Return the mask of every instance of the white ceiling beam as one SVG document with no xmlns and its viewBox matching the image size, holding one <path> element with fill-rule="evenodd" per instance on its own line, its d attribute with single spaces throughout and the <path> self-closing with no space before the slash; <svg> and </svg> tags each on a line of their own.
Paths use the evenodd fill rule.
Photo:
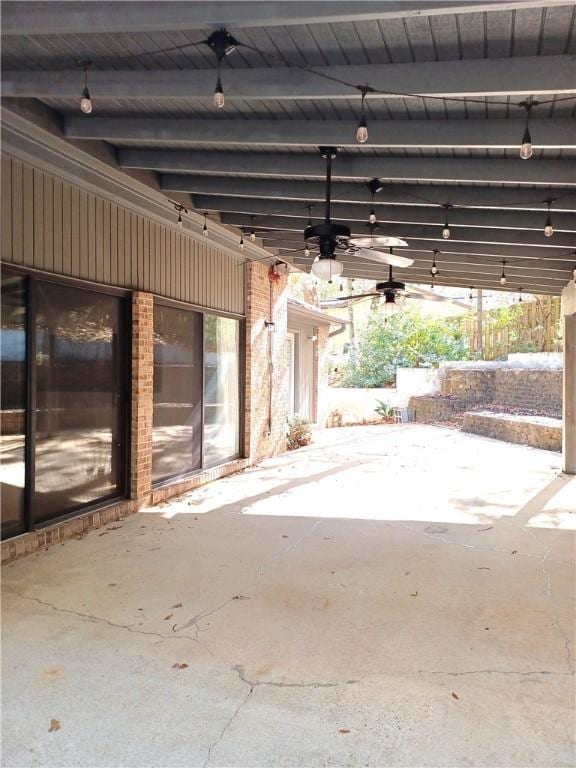
<svg viewBox="0 0 576 768">
<path fill-rule="evenodd" d="M 144 144 L 155 142 L 167 145 L 219 144 L 223 146 L 316 146 L 321 145 L 358 147 L 355 137 L 356 123 L 351 121 L 263 120 L 203 120 L 186 118 L 90 117 L 83 116 L 66 117 L 64 124 L 65 135 L 69 138 L 113 141 L 127 141 Z M 519 148 L 524 130 L 524 119 L 469 119 L 439 120 L 401 120 L 373 121 L 370 127 L 369 147 L 515 149 Z M 576 149 L 576 133 L 573 120 L 568 117 L 531 120 L 531 132 L 535 148 Z"/>
<path fill-rule="evenodd" d="M 533 162 L 517 159 L 417 157 L 379 157 L 341 154 L 332 168 L 332 178 L 345 180 L 378 178 L 383 180 L 453 182 L 462 181 L 482 183 L 510 182 L 515 184 L 576 186 L 576 161 L 569 158 L 558 160 L 539 158 Z M 227 152 L 181 149 L 129 149 L 119 148 L 118 161 L 123 168 L 153 170 L 166 172 L 230 176 L 274 176 L 281 178 L 288 176 L 316 179 L 324 178 L 324 165 L 317 154 L 253 152 Z"/>
<path fill-rule="evenodd" d="M 576 81 L 573 56 L 528 57 L 459 61 L 415 63 L 318 67 L 317 71 L 353 84 L 368 83 L 372 88 L 439 96 L 501 97 L 529 95 L 576 94 Z M 293 67 L 227 69 L 222 75 L 227 99 L 245 101 L 269 99 L 280 100 L 331 100 L 360 98 L 360 93 L 353 88 Z M 215 69 L 186 71 L 179 70 L 105 71 L 95 69 L 91 72 L 89 79 L 91 95 L 96 105 L 99 98 L 151 100 L 160 98 L 185 99 L 197 98 L 212 100 L 215 80 Z M 78 70 L 50 70 L 2 71 L 2 92 L 5 97 L 28 98 L 76 98 L 81 90 L 82 72 Z M 368 94 L 368 99 L 396 99 L 401 97 L 392 95 Z"/>
<path fill-rule="evenodd" d="M 169 0 L 144 2 L 111 2 L 84 0 L 80 2 L 4 2 L 2 8 L 2 35 L 92 34 L 121 32 L 134 33 L 143 32 L 200 30 L 225 26 L 232 29 L 384 20 L 388 18 L 400 18 L 524 9 L 566 4 L 566 0 L 450 0 L 369 2 L 342 0 L 327 2 L 292 1 L 287 2 L 173 2 Z"/>
</svg>

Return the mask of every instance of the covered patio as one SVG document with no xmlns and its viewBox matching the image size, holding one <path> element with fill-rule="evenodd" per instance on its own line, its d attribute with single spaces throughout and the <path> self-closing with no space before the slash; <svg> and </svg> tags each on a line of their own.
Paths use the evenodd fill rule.
<svg viewBox="0 0 576 768">
<path fill-rule="evenodd" d="M 4 634 L 4 765 L 9 766 L 314 766 L 337 765 L 400 766 L 565 766 L 573 763 L 574 668 L 573 663 L 574 547 L 576 480 L 559 474 L 559 455 L 425 425 L 393 425 L 322 431 L 309 448 L 274 459 L 73 541 L 4 567 L 3 584 Z"/>
</svg>

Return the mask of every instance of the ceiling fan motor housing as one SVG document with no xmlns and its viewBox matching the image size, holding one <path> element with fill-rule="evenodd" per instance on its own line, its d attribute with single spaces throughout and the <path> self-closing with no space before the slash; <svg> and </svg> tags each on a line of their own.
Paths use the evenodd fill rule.
<svg viewBox="0 0 576 768">
<path fill-rule="evenodd" d="M 304 238 L 308 246 L 318 246 L 321 258 L 333 258 L 336 247 L 347 242 L 350 235 L 350 230 L 346 225 L 329 222 L 319 223 L 320 224 L 309 225 L 304 232 Z"/>
<path fill-rule="evenodd" d="M 399 281 L 393 280 L 388 281 L 379 283 L 376 284 L 376 291 L 385 293 L 390 292 L 403 291 L 405 288 L 405 284 Z"/>
</svg>

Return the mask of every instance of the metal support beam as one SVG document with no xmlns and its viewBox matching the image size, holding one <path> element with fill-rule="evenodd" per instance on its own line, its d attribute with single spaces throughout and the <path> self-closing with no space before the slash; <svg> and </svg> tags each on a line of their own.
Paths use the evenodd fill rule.
<svg viewBox="0 0 576 768">
<path fill-rule="evenodd" d="M 501 244 L 547 247 L 550 251 L 576 249 L 576 236 L 572 233 L 556 233 L 551 237 L 545 237 L 542 230 L 515 230 L 466 227 L 450 225 L 451 235 L 450 242 Z M 409 224 L 403 225 L 386 225 L 381 227 L 379 233 L 410 239 L 426 239 L 440 243 L 446 242 L 442 237 L 442 223 L 433 226 Z M 280 229 L 287 232 L 301 233 L 304 229 L 298 219 L 269 216 L 258 216 L 255 222 L 258 228 Z M 247 228 L 251 226 L 250 215 L 229 213 L 221 215 L 223 223 Z M 358 235 L 367 233 L 366 226 L 357 222 L 346 221 L 352 225 L 353 233 Z M 431 246 L 441 248 L 441 245 Z"/>
<path fill-rule="evenodd" d="M 142 3 L 81 0 L 82 2 L 3 2 L 2 35 L 93 34 L 103 33 L 202 30 L 223 26 L 239 29 L 243 28 L 370 21 L 399 18 L 499 11 L 542 7 L 542 0 L 504 0 L 498 3 L 487 0 L 454 0 L 370 2 L 335 0 L 331 2 L 308 2 L 303 0 L 291 2 L 192 2 L 154 1 Z M 566 0 L 546 0 L 546 6 L 566 4 Z"/>
<path fill-rule="evenodd" d="M 135 117 L 98 117 L 72 116 L 65 119 L 65 136 L 75 139 L 95 139 L 109 141 L 131 141 L 135 143 L 153 143 L 189 145 L 210 144 L 256 146 L 266 145 L 279 146 L 357 146 L 355 135 L 356 125 L 354 121 L 260 120 L 211 120 Z M 398 120 L 374 121 L 370 128 L 369 147 L 519 149 L 525 126 L 523 119 L 456 120 Z M 572 118 L 537 118 L 531 121 L 531 132 L 535 148 L 576 149 L 576 134 Z"/>
<path fill-rule="evenodd" d="M 370 83 L 372 88 L 385 90 L 393 85 L 393 91 L 430 95 L 489 97 L 566 94 L 576 93 L 573 56 L 528 57 L 459 61 L 457 68 L 452 61 L 400 64 L 358 65 L 319 67 L 318 71 L 337 79 L 352 83 Z M 330 79 L 319 77 L 313 73 L 290 67 L 228 69 L 225 78 L 227 99 L 245 101 L 268 99 L 281 100 L 331 100 L 360 98 L 360 91 Z M 182 70 L 116 70 L 94 70 L 90 76 L 90 89 L 93 97 L 131 100 L 212 98 L 214 85 L 214 69 L 202 70 L 183 76 Z M 3 70 L 2 75 L 2 92 L 5 97 L 28 98 L 76 98 L 79 90 L 79 75 L 77 70 L 23 70 L 11 71 Z M 368 94 L 369 99 L 397 99 L 403 98 L 392 94 Z"/>
<path fill-rule="evenodd" d="M 313 181 L 292 181 L 285 176 L 313 179 L 323 179 L 324 169 L 317 154 L 271 153 L 249 153 L 221 151 L 143 149 L 119 148 L 118 153 L 119 165 L 131 169 L 149 169 L 180 174 L 190 187 L 189 191 L 198 193 L 287 198 L 308 200 L 323 199 L 324 186 Z M 412 181 L 497 183 L 506 182 L 514 184 L 576 186 L 576 161 L 569 158 L 558 160 L 543 158 L 531 163 L 520 159 L 378 157 L 341 154 L 334 166 L 333 179 L 366 180 L 376 177 L 383 181 L 390 180 Z M 333 186 L 335 200 L 350 202 L 368 200 L 366 188 L 360 185 L 353 193 L 350 183 L 340 185 L 336 180 Z M 257 176 L 268 175 L 279 179 L 231 179 L 230 176 Z M 541 194 L 530 192 L 531 198 L 536 199 Z M 185 173 L 210 175 L 184 176 Z M 542 197 L 552 196 L 542 191 Z M 221 178 L 212 174 L 222 174 Z"/>
<path fill-rule="evenodd" d="M 199 210 L 218 211 L 228 214 L 232 213 L 273 217 L 287 217 L 295 219 L 294 225 L 304 228 L 308 215 L 307 204 L 273 199 L 253 199 L 242 197 L 222 197 L 207 195 L 194 195 L 194 205 Z M 543 211 L 539 214 L 529 211 L 455 208 L 449 211 L 450 226 L 457 226 L 517 229 L 526 229 L 543 232 L 547 214 Z M 375 202 L 374 207 L 379 223 L 402 223 L 423 224 L 442 228 L 444 219 L 444 211 L 441 207 L 407 206 L 388 206 Z M 333 203 L 331 213 L 333 219 L 366 223 L 372 204 L 345 204 Z M 576 214 L 553 212 L 555 232 L 576 232 Z M 168 183 L 161 177 L 161 189 L 174 191 L 181 185 Z M 312 217 L 319 217 L 319 204 L 312 208 Z M 573 243 L 576 249 L 576 234 Z"/>
<path fill-rule="evenodd" d="M 545 200 L 556 198 L 552 211 L 568 211 L 576 213 L 576 192 L 554 189 L 515 189 L 507 187 L 459 187 L 452 185 L 387 184 L 376 196 L 375 202 L 385 205 L 440 206 L 447 203 L 475 208 L 512 209 L 538 211 L 547 211 Z M 238 179 L 216 176 L 192 176 L 182 173 L 161 174 L 160 186 L 168 192 L 182 192 L 198 195 L 223 195 L 227 197 L 268 198 L 277 201 L 277 210 L 284 207 L 281 201 L 301 200 L 303 205 L 324 200 L 325 192 L 324 183 L 315 181 L 295 181 L 279 179 Z M 371 203 L 371 197 L 365 184 L 334 182 L 332 186 L 332 201 L 339 203 Z M 297 209 L 297 205 L 286 203 L 286 207 Z"/>
<path fill-rule="evenodd" d="M 574 265 L 575 261 L 575 251 L 563 251 L 559 249 L 553 249 L 537 247 L 528 247 L 513 245 L 490 245 L 486 244 L 443 241 L 439 246 L 438 242 L 425 239 L 410 238 L 409 247 L 401 249 L 403 254 L 413 257 L 417 253 L 431 253 L 433 249 L 437 248 L 446 254 L 452 253 L 485 256 L 501 259 L 513 259 L 532 260 L 536 259 L 562 261 Z M 281 249 L 294 251 L 305 248 L 302 233 L 285 233 L 260 231 L 257 235 L 268 249 Z"/>
</svg>

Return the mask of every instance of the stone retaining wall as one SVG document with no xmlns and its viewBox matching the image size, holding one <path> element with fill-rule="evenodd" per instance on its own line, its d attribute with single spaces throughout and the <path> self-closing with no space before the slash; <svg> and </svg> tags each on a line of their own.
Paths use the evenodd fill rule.
<svg viewBox="0 0 576 768">
<path fill-rule="evenodd" d="M 498 369 L 493 372 L 494 380 L 492 402 L 502 406 L 515 407 L 560 417 L 562 412 L 562 370 L 554 370 Z"/>
<path fill-rule="evenodd" d="M 464 414 L 462 431 L 509 442 L 516 443 L 546 450 L 561 451 L 562 445 L 562 424 L 560 419 L 529 416 L 512 416 L 508 414 L 477 412 L 469 412 Z"/>
</svg>

